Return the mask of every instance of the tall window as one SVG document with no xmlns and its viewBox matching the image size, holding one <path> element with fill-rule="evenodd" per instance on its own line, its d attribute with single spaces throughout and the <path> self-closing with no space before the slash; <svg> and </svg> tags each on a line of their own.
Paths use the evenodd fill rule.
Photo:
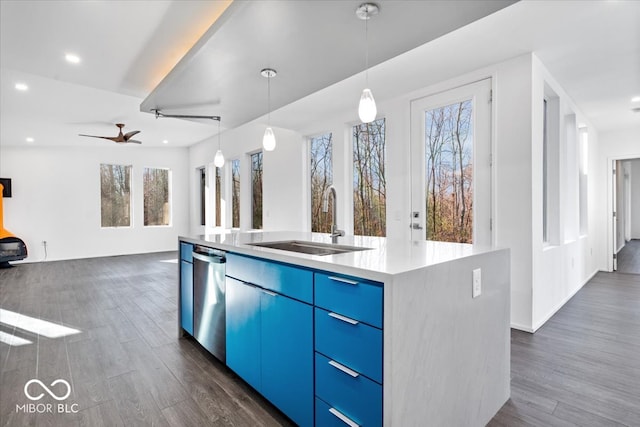
<svg viewBox="0 0 640 427">
<path fill-rule="evenodd" d="M 385 166 L 385 119 L 378 119 L 371 123 L 358 125 L 353 127 L 353 169 L 354 231 L 354 235 L 386 236 L 386 189 Z"/>
<path fill-rule="evenodd" d="M 473 152 L 472 99 L 425 111 L 426 219 L 427 238 L 431 240 L 467 243 L 471 243 L 473 235 L 473 166 Z"/>
<path fill-rule="evenodd" d="M 263 175 L 263 152 L 258 152 L 251 155 L 251 168 L 252 190 L 252 229 L 262 229 L 263 191 L 262 179 Z"/>
<path fill-rule="evenodd" d="M 549 229 L 548 225 L 549 219 L 549 195 L 548 191 L 549 181 L 549 166 L 548 158 L 549 146 L 548 138 L 549 140 L 548 129 L 548 101 L 544 98 L 543 105 L 543 179 L 542 213 L 543 217 L 543 242 L 549 242 Z"/>
<path fill-rule="evenodd" d="M 129 227 L 131 224 L 131 172 L 132 166 L 128 165 L 118 165 L 100 164 L 101 194 L 101 227 Z"/>
<path fill-rule="evenodd" d="M 232 186 L 232 228 L 240 228 L 240 160 L 231 160 Z"/>
<path fill-rule="evenodd" d="M 144 168 L 143 178 L 144 206 L 144 226 L 163 226 L 170 225 L 170 170 L 158 168 Z"/>
<path fill-rule="evenodd" d="M 310 157 L 311 205 L 311 216 L 312 232 L 330 232 L 332 219 L 330 216 L 332 211 L 331 204 L 327 213 L 322 213 L 322 202 L 323 196 L 328 187 L 332 184 L 332 133 L 328 133 L 310 139 Z M 334 203 L 333 199 L 329 199 L 329 204 Z"/>
<path fill-rule="evenodd" d="M 221 225 L 221 168 L 215 166 L 215 208 L 216 214 L 215 225 L 220 228 Z"/>
<path fill-rule="evenodd" d="M 545 83 L 543 110 L 542 168 L 543 172 L 542 181 L 542 233 L 543 243 L 555 245 L 560 241 L 560 170 L 560 117 L 559 96 Z"/>
<path fill-rule="evenodd" d="M 579 155 L 580 159 L 579 168 L 579 229 L 581 235 L 585 235 L 588 234 L 588 158 L 588 129 L 585 127 L 579 129 Z"/>
<path fill-rule="evenodd" d="M 200 211 L 200 225 L 204 226 L 206 223 L 206 175 L 205 168 L 204 167 L 197 169 L 197 176 L 199 180 L 199 189 Z"/>
</svg>

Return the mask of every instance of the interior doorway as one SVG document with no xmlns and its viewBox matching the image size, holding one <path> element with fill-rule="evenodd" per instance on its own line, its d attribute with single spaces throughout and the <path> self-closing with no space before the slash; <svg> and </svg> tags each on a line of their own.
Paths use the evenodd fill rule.
<svg viewBox="0 0 640 427">
<path fill-rule="evenodd" d="M 612 241 L 610 246 L 612 257 L 611 262 L 612 270 L 623 273 L 640 274 L 640 158 L 620 159 L 612 160 L 612 206 L 611 231 Z"/>
</svg>

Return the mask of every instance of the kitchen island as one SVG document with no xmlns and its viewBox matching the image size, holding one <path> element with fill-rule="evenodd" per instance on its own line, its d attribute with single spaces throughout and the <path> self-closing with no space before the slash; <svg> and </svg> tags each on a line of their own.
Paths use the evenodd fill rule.
<svg viewBox="0 0 640 427">
<path fill-rule="evenodd" d="M 180 237 L 181 256 L 180 331 L 193 334 L 189 329 L 189 287 L 189 251 L 197 245 L 226 252 L 226 333 L 227 365 L 299 425 L 484 426 L 508 399 L 510 392 L 510 331 L 509 327 L 510 275 L 509 250 L 430 241 L 414 242 L 363 236 L 341 236 L 336 244 L 368 249 L 325 255 L 316 255 L 255 246 L 267 242 L 299 241 L 330 245 L 332 240 L 327 234 L 287 232 L 228 233 Z M 476 297 L 472 293 L 475 277 Z"/>
</svg>

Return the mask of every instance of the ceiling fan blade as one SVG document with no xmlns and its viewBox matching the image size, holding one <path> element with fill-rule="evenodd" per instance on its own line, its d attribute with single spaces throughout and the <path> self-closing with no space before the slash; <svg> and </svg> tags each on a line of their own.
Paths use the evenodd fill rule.
<svg viewBox="0 0 640 427">
<path fill-rule="evenodd" d="M 138 140 L 128 140 L 123 143 L 129 143 L 142 144 L 142 142 Z"/>
<path fill-rule="evenodd" d="M 114 141 L 118 138 L 111 137 L 99 136 L 93 135 L 79 134 L 79 136 L 90 137 L 103 139 L 112 140 L 110 141 Z"/>
<path fill-rule="evenodd" d="M 132 137 L 137 134 L 141 132 L 142 131 L 136 130 L 135 131 L 131 131 L 124 134 L 124 140 L 127 141 Z"/>
</svg>

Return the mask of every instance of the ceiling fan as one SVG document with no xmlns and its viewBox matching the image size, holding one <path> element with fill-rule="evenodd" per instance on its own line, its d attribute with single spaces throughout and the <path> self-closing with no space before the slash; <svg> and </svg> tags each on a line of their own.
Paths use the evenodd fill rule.
<svg viewBox="0 0 640 427">
<path fill-rule="evenodd" d="M 119 123 L 115 125 L 119 128 L 119 134 L 115 137 L 98 136 L 94 135 L 79 134 L 79 136 L 98 138 L 110 140 L 120 144 L 129 143 L 142 144 L 142 142 L 137 140 L 130 139 L 137 134 L 141 132 L 137 130 L 128 132 L 125 134 L 123 134 L 122 129 L 126 124 Z"/>
</svg>

